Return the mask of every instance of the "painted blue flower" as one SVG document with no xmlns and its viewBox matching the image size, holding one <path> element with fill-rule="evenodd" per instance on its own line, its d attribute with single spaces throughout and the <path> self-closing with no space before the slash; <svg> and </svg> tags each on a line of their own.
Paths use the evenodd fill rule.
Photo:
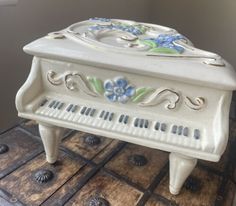
<svg viewBox="0 0 236 206">
<path fill-rule="evenodd" d="M 125 103 L 134 95 L 136 90 L 135 89 L 134 87 L 128 84 L 127 80 L 122 77 L 118 77 L 113 80 L 107 80 L 104 82 L 104 86 L 105 92 L 104 94 L 107 99 L 112 102 L 116 102 Z"/>
<path fill-rule="evenodd" d="M 91 18 L 88 20 L 95 21 L 108 22 L 112 21 L 110 20 L 112 19 L 104 18 L 94 17 L 92 18 Z"/>
<path fill-rule="evenodd" d="M 188 40 L 183 35 L 177 34 L 161 34 L 156 38 L 149 38 L 146 40 L 151 40 L 155 42 L 157 46 L 157 47 L 161 47 L 173 49 L 180 53 L 182 53 L 184 50 L 184 48 L 180 46 L 175 44 L 175 41 L 180 40 Z"/>
</svg>

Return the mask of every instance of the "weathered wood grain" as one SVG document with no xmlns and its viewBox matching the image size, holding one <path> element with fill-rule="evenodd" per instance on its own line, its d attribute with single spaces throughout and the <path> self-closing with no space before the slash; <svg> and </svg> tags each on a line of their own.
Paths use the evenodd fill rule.
<svg viewBox="0 0 236 206">
<path fill-rule="evenodd" d="M 112 206 L 133 206 L 137 204 L 139 200 L 142 196 L 142 192 L 138 191 L 137 189 L 133 188 L 124 182 L 119 180 L 116 178 L 106 173 L 102 172 L 98 174 L 87 183 L 86 186 L 81 189 L 66 205 L 67 206 L 85 206 L 87 202 L 90 198 L 94 196 L 98 196 L 103 198 L 107 200 L 110 204 Z"/>
<path fill-rule="evenodd" d="M 84 164 L 84 162 L 72 159 L 67 155 L 63 152 L 60 152 L 59 159 L 57 163 L 53 165 L 49 165 L 49 164 L 45 162 L 45 156 L 44 154 L 37 157 L 33 160 L 29 162 L 3 179 L 0 183 L 0 188 L 3 188 L 12 194 L 19 199 L 28 206 L 32 206 L 39 205 L 43 202 L 49 197 L 60 187 L 72 177 Z M 54 178 L 48 183 L 40 184 L 34 180 L 34 175 L 36 171 L 41 169 L 47 169 L 51 170 L 54 174 Z"/>
<path fill-rule="evenodd" d="M 169 191 L 169 178 L 167 174 L 165 177 L 157 187 L 154 193 L 155 193 L 164 197 L 174 202 L 178 205 L 185 206 L 193 205 L 194 206 L 212 206 L 216 198 L 217 193 L 220 182 L 222 178 L 207 171 L 199 168 L 195 168 L 190 177 L 193 177 L 195 181 L 188 187 L 185 185 L 182 189 L 180 194 L 176 196 L 170 194 Z"/>
<path fill-rule="evenodd" d="M 105 148 L 94 157 L 92 161 L 97 164 L 101 163 L 104 159 L 106 157 L 118 147 L 120 145 L 125 143 L 117 140 L 113 140 L 105 147 L 107 148 Z"/>
<path fill-rule="evenodd" d="M 33 138 L 29 134 L 25 133 L 22 129 L 18 128 L 16 128 L 0 136 L 0 144 L 5 144 L 9 147 L 9 151 L 3 154 L 0 154 L 0 178 L 12 171 L 21 165 L 29 159 L 33 157 L 39 153 L 41 151 L 43 151 L 43 147 L 40 141 L 37 140 Z"/>
<path fill-rule="evenodd" d="M 100 144 L 92 146 L 85 143 L 85 138 L 91 134 L 87 134 L 82 132 L 76 132 L 75 134 L 70 137 L 69 137 L 63 142 L 63 146 L 67 148 L 75 153 L 80 155 L 86 158 L 87 159 L 91 159 L 97 154 L 100 152 L 108 145 L 112 142 L 112 139 L 105 138 L 103 137 L 99 137 L 101 141 Z"/>
<path fill-rule="evenodd" d="M 156 198 L 152 196 L 146 203 L 145 206 L 165 206 L 168 205 L 164 203 L 160 200 L 159 200 Z"/>
<path fill-rule="evenodd" d="M 92 169 L 92 167 L 91 166 L 87 166 L 83 168 L 67 182 L 58 190 L 47 200 L 41 205 L 44 206 L 59 206 L 64 205 L 64 203 L 68 201 L 68 197 L 69 199 L 74 193 L 74 192 L 78 186 L 79 187 L 82 182 L 86 174 L 87 175 Z"/>
<path fill-rule="evenodd" d="M 113 171 L 122 176 L 127 178 L 131 181 L 141 186 L 141 187 L 146 188 L 151 184 L 154 179 L 154 178 L 160 171 L 168 161 L 168 153 L 153 149 L 136 145 L 131 144 L 127 144 L 127 146 L 116 156 L 109 162 L 107 164 L 105 167 Z M 143 166 L 135 166 L 131 163 L 129 161 L 129 157 L 132 155 L 136 155 L 134 154 L 142 155 L 148 160 L 147 164 Z"/>
</svg>

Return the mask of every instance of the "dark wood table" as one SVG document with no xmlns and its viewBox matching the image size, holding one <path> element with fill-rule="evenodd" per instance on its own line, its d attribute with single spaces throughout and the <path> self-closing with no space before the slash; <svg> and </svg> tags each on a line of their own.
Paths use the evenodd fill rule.
<svg viewBox="0 0 236 206">
<path fill-rule="evenodd" d="M 233 201 L 236 187 L 236 174 L 235 170 L 236 156 L 236 122 L 231 121 L 231 134 L 227 150 L 219 163 L 212 163 L 203 161 L 199 161 L 197 166 L 185 184 L 180 195 L 174 196 L 169 193 L 168 186 L 168 154 L 165 152 L 102 137 L 95 136 L 81 132 L 67 130 L 64 137 L 60 151 L 59 160 L 53 166 L 45 162 L 45 156 L 40 138 L 38 132 L 37 125 L 33 122 L 29 122 L 23 121 L 23 122 L 4 132 L 0 136 L 0 206 L 36 206 L 40 205 L 47 206 L 61 205 L 86 206 L 132 206 L 136 205 L 157 206 L 164 206 L 168 205 L 175 206 L 229 206 L 233 205 Z"/>
</svg>

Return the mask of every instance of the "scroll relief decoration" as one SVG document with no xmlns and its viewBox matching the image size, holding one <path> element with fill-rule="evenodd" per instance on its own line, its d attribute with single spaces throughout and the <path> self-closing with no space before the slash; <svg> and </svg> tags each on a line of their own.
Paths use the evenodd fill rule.
<svg viewBox="0 0 236 206">
<path fill-rule="evenodd" d="M 162 87 L 158 88 L 146 87 L 136 87 L 128 82 L 126 78 L 122 77 L 116 77 L 113 79 L 107 79 L 104 81 L 96 77 L 84 76 L 76 72 L 66 72 L 62 74 L 58 74 L 53 71 L 48 71 L 47 75 L 47 79 L 52 85 L 57 86 L 64 84 L 68 90 L 73 91 L 77 91 L 81 90 L 88 95 L 94 97 L 105 97 L 109 101 L 114 103 L 118 103 L 125 104 L 129 102 L 136 104 L 141 107 L 147 107 L 159 105 L 163 103 L 168 110 L 175 109 L 181 98 L 187 107 L 193 110 L 201 110 L 206 104 L 205 98 L 201 97 L 192 98 L 182 94 L 174 89 Z"/>
</svg>

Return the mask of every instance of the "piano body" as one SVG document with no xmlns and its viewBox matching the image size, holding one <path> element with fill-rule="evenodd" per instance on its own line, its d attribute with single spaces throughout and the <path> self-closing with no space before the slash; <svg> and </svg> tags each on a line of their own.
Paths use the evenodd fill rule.
<svg viewBox="0 0 236 206">
<path fill-rule="evenodd" d="M 34 56 L 31 70 L 27 80 L 17 93 L 16 100 L 16 106 L 20 117 L 36 120 L 39 124 L 40 133 L 45 149 L 47 161 L 53 164 L 57 159 L 58 149 L 64 128 L 69 128 L 125 141 L 170 152 L 170 193 L 178 194 L 184 182 L 191 172 L 199 159 L 218 162 L 226 147 L 228 138 L 228 121 L 232 92 L 236 87 L 236 75 L 234 69 L 218 55 L 195 48 L 189 40 L 173 29 L 156 25 L 116 19 L 92 18 L 86 21 L 80 22 L 60 31 L 51 33 L 44 37 L 24 47 L 24 51 Z"/>
</svg>

